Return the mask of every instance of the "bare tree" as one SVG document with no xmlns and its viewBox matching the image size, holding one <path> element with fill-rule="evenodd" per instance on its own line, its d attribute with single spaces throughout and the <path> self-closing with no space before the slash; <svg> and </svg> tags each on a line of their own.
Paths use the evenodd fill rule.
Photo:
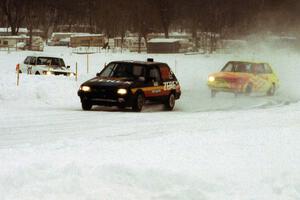
<svg viewBox="0 0 300 200">
<path fill-rule="evenodd" d="M 26 0 L 21 0 L 23 1 L 17 0 L 2 0 L 1 3 L 1 7 L 4 14 L 6 16 L 8 25 L 11 29 L 11 34 L 13 35 L 17 35 L 20 27 L 25 17 L 24 8 L 25 3 L 26 5 Z"/>
</svg>

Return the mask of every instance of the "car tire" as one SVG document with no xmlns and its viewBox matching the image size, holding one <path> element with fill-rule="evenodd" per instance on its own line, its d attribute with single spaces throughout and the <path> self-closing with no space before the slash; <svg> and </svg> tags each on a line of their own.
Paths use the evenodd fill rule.
<svg viewBox="0 0 300 200">
<path fill-rule="evenodd" d="M 245 90 L 245 95 L 248 96 L 252 93 L 252 85 L 250 84 L 248 84 Z"/>
<path fill-rule="evenodd" d="M 267 92 L 267 95 L 270 96 L 274 96 L 276 91 L 276 88 L 274 82 L 271 87 Z"/>
<path fill-rule="evenodd" d="M 19 70 L 19 74 L 23 73 L 21 72 L 23 71 Z"/>
<path fill-rule="evenodd" d="M 127 107 L 126 106 L 121 104 L 117 106 L 119 108 L 117 109 L 123 110 Z"/>
<path fill-rule="evenodd" d="M 40 75 L 40 73 L 38 71 L 34 74 L 36 75 Z"/>
<path fill-rule="evenodd" d="M 215 90 L 211 90 L 211 98 L 215 98 L 217 93 L 217 91 Z"/>
<path fill-rule="evenodd" d="M 144 95 L 142 93 L 138 93 L 135 98 L 134 101 L 132 108 L 133 111 L 136 112 L 141 112 L 144 105 L 145 101 Z"/>
<path fill-rule="evenodd" d="M 174 93 L 171 93 L 168 97 L 164 105 L 165 105 L 165 110 L 172 111 L 174 109 L 175 105 L 175 97 Z"/>
<path fill-rule="evenodd" d="M 82 109 L 86 111 L 87 111 L 91 110 L 92 106 L 92 104 L 88 101 L 84 100 L 86 101 L 82 101 Z"/>
</svg>

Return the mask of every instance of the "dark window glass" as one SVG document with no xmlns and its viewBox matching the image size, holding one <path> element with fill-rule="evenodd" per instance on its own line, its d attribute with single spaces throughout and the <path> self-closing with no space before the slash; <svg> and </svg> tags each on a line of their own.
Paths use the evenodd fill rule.
<svg viewBox="0 0 300 200">
<path fill-rule="evenodd" d="M 271 68 L 268 64 L 264 64 L 265 68 L 265 73 L 269 74 L 273 73 L 272 69 Z"/>
<path fill-rule="evenodd" d="M 106 77 L 104 78 L 108 77 L 112 77 L 111 76 L 115 67 L 115 64 L 113 63 L 111 64 L 110 64 L 104 68 L 100 74 L 100 77 Z"/>
<path fill-rule="evenodd" d="M 127 63 L 119 63 L 115 65 L 117 66 L 116 67 L 113 74 L 113 77 L 120 78 L 132 78 L 134 77 L 132 71 L 132 65 Z"/>
<path fill-rule="evenodd" d="M 47 65 L 53 67 L 57 67 L 61 66 L 60 59 L 61 58 L 45 57 L 38 57 L 37 60 L 37 65 Z"/>
<path fill-rule="evenodd" d="M 65 67 L 65 63 L 64 63 L 63 59 L 59 59 L 60 63 L 60 66 Z"/>
<path fill-rule="evenodd" d="M 157 67 L 154 67 L 150 69 L 149 72 L 149 81 L 158 82 L 162 81 L 161 80 L 160 75 L 160 73 Z"/>
<path fill-rule="evenodd" d="M 30 65 L 36 65 L 36 57 L 31 57 L 30 61 Z"/>
<path fill-rule="evenodd" d="M 220 71 L 227 72 L 233 72 L 233 66 L 234 68 L 233 63 L 229 63 Z"/>
<path fill-rule="evenodd" d="M 261 74 L 265 73 L 265 69 L 263 64 L 254 64 L 253 63 L 252 68 L 253 73 L 257 74 Z"/>
<path fill-rule="evenodd" d="M 234 72 L 245 73 L 249 73 L 251 70 L 251 64 L 247 63 L 235 63 L 234 66 Z"/>
<path fill-rule="evenodd" d="M 141 77 L 145 77 L 145 67 L 141 65 L 134 65 L 133 68 L 133 72 L 132 72 L 134 77 L 137 78 Z"/>
<path fill-rule="evenodd" d="M 25 60 L 24 63 L 25 64 L 30 64 L 31 57 L 28 56 Z"/>
</svg>

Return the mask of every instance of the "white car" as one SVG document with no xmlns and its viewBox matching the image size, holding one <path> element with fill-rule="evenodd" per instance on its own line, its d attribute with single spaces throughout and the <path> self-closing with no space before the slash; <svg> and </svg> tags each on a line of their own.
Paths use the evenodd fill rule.
<svg viewBox="0 0 300 200">
<path fill-rule="evenodd" d="M 70 69 L 70 67 L 65 65 L 64 60 L 61 58 L 57 57 L 37 56 L 27 56 L 23 63 L 19 64 L 17 64 L 16 70 L 20 73 L 32 74 L 37 75 L 60 75 L 71 76 L 75 75 Z"/>
</svg>

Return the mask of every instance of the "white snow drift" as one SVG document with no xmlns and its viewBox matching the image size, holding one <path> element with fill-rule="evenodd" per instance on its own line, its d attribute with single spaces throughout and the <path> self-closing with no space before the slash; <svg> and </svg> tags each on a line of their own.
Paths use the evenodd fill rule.
<svg viewBox="0 0 300 200">
<path fill-rule="evenodd" d="M 72 66 L 72 71 L 77 61 L 79 68 L 79 79 L 77 83 L 73 78 L 65 77 L 21 75 L 20 86 L 16 87 L 15 65 L 26 57 L 31 52 L 13 52 L 9 54 L 0 51 L 0 200 L 43 200 L 61 199 L 86 200 L 119 199 L 126 200 L 143 199 L 214 200 L 218 199 L 227 200 L 270 200 L 295 200 L 300 198 L 300 102 L 300 81 L 299 54 L 285 51 L 245 53 L 207 56 L 201 55 L 153 55 L 126 53 L 103 53 L 90 55 L 90 74 L 86 72 L 86 56 L 73 54 L 68 48 L 47 48 L 47 53 L 64 57 L 67 64 Z M 156 60 L 168 63 L 176 74 L 182 86 L 183 96 L 177 104 L 174 112 L 163 112 L 160 106 L 147 106 L 143 113 L 121 112 L 115 108 L 107 108 L 99 107 L 90 112 L 82 112 L 76 92 L 82 82 L 94 76 L 108 62 L 114 60 L 133 59 L 144 60 L 148 57 L 152 57 Z M 217 98 L 210 100 L 210 93 L 206 86 L 207 75 L 218 70 L 229 60 L 260 60 L 268 62 L 276 69 L 281 81 L 280 89 L 275 97 L 256 96 L 235 98 L 232 94 L 218 94 Z"/>
</svg>

